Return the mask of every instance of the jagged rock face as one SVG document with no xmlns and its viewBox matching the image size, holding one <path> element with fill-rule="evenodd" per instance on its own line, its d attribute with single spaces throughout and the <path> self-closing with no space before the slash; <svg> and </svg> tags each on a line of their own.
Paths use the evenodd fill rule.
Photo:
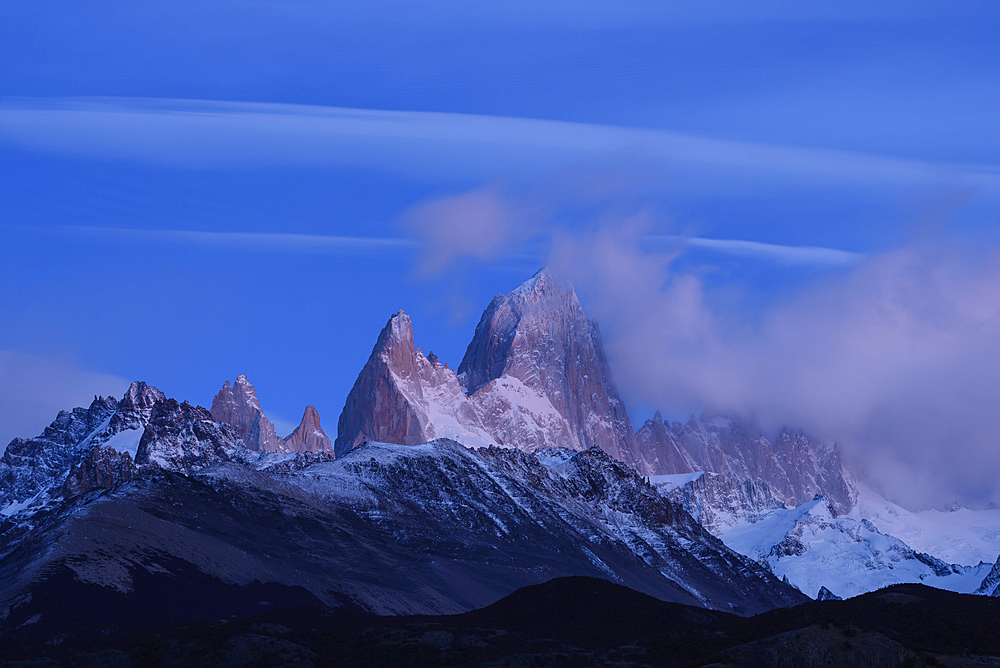
<svg viewBox="0 0 1000 668">
<path fill-rule="evenodd" d="M 137 466 L 154 466 L 171 471 L 187 473 L 202 470 L 215 464 L 237 458 L 244 449 L 242 440 L 230 425 L 215 423 L 209 411 L 199 406 L 193 406 L 186 402 L 180 403 L 173 399 L 167 399 L 155 404 L 148 424 L 139 443 L 136 459 Z"/>
<path fill-rule="evenodd" d="M 95 489 L 112 489 L 134 477 L 136 470 L 130 454 L 126 452 L 122 453 L 107 445 L 93 447 L 90 456 L 78 465 L 74 464 L 64 484 L 62 493 L 64 498 L 71 498 Z"/>
<path fill-rule="evenodd" d="M 836 600 L 843 600 L 842 597 L 838 596 L 832 592 L 823 585 L 819 590 L 815 600 L 819 601 Z"/>
<path fill-rule="evenodd" d="M 734 417 L 712 416 L 706 414 L 698 418 L 692 417 L 685 425 L 675 422 L 668 426 L 658 417 L 648 421 L 636 434 L 640 449 L 650 470 L 658 474 L 669 474 L 702 471 L 720 474 L 733 481 L 754 481 L 768 484 L 770 493 L 786 505 L 793 506 L 809 501 L 817 494 L 824 495 L 840 515 L 853 508 L 857 493 L 846 474 L 835 443 L 821 443 L 798 431 L 783 429 L 773 445 L 753 422 Z"/>
<path fill-rule="evenodd" d="M 37 438 L 13 440 L 0 460 L 0 514 L 13 514 L 29 508 L 37 509 L 52 499 L 61 496 L 62 486 L 73 465 L 80 466 L 89 458 L 93 447 L 111 442 L 116 449 L 134 449 L 156 403 L 164 398 L 163 393 L 143 382 L 132 382 L 121 401 L 108 397 L 96 397 L 89 407 L 60 412 L 56 419 Z"/>
<path fill-rule="evenodd" d="M 460 378 L 467 393 L 474 395 L 492 381 L 509 376 L 546 398 L 567 423 L 571 438 L 568 442 L 548 444 L 581 450 L 596 446 L 620 460 L 633 464 L 640 463 L 635 438 L 624 405 L 613 383 L 597 324 L 586 317 L 572 287 L 559 284 L 548 274 L 541 270 L 530 280 L 506 296 L 497 296 L 485 310 L 458 370 Z M 491 434 L 502 427 L 503 414 L 495 420 L 483 424 Z"/>
<path fill-rule="evenodd" d="M 977 594 L 991 596 L 995 597 L 1000 596 L 1000 556 L 997 560 L 978 588 L 975 592 Z"/>
<path fill-rule="evenodd" d="M 638 448 L 644 463 L 643 469 L 654 474 L 671 474 L 692 473 L 698 470 L 692 460 L 680 447 L 674 432 L 669 425 L 664 424 L 660 411 L 656 411 L 653 418 L 645 421 L 643 425 L 636 433 Z"/>
<path fill-rule="evenodd" d="M 784 503 L 774 496 L 767 482 L 749 479 L 739 480 L 718 474 L 704 473 L 696 476 L 689 476 L 678 484 L 669 480 L 656 480 L 656 487 L 666 496 L 680 505 L 708 530 L 717 536 L 725 529 L 738 524 L 757 522 L 776 509 L 784 507 Z M 668 479 L 673 476 L 661 476 Z"/>
<path fill-rule="evenodd" d="M 674 423 L 672 430 L 679 448 L 688 459 L 693 470 L 717 473 L 736 479 L 756 478 L 758 469 L 770 458 L 770 444 L 754 424 L 732 417 L 702 415 L 701 419 L 692 417 L 684 426 Z M 781 487 L 775 485 L 778 494 Z"/>
<path fill-rule="evenodd" d="M 808 500 L 810 495 L 821 494 L 830 502 L 837 514 L 844 514 L 854 506 L 858 493 L 845 475 L 845 470 L 836 443 L 820 443 L 800 431 L 783 429 L 777 438 L 773 450 L 773 455 L 762 468 L 759 477 L 772 480 L 773 486 L 783 479 L 785 483 L 779 487 L 785 492 L 786 499 L 794 503 Z"/>
<path fill-rule="evenodd" d="M 282 442 L 282 452 L 307 452 L 311 453 L 332 452 L 332 446 L 330 440 L 321 427 L 319 414 L 314 406 L 308 405 L 305 410 L 299 426 L 288 436 Z"/>
<path fill-rule="evenodd" d="M 338 458 L 367 440 L 401 444 L 416 444 L 442 437 L 453 438 L 467 445 L 486 445 L 496 442 L 484 429 L 474 407 L 469 402 L 453 371 L 440 363 L 435 356 L 433 361 L 415 348 L 411 319 L 401 310 L 390 318 L 380 335 L 371 355 L 349 394 L 339 421 L 335 450 Z"/>
<path fill-rule="evenodd" d="M 263 412 L 254 388 L 245 375 L 239 375 L 232 386 L 226 381 L 218 394 L 214 397 L 210 413 L 213 419 L 217 422 L 230 425 L 243 440 L 246 447 L 251 450 L 261 452 L 285 452 L 283 440 L 276 435 L 273 425 Z"/>
<path fill-rule="evenodd" d="M 9 444 L 0 461 L 0 511 L 7 509 L 11 513 L 17 506 L 61 484 L 72 465 L 86 456 L 96 435 L 107 428 L 119 404 L 113 397 L 97 397 L 88 408 L 76 408 L 71 411 L 61 411 L 56 418 L 38 437 L 29 439 L 17 438 Z"/>
</svg>

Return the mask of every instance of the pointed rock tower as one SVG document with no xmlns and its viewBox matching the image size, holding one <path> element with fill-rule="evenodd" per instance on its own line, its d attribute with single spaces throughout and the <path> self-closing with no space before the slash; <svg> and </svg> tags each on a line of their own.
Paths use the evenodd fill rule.
<svg viewBox="0 0 1000 668">
<path fill-rule="evenodd" d="M 248 449 L 256 451 L 281 452 L 284 448 L 283 440 L 276 435 L 273 425 L 263 412 L 254 388 L 245 375 L 239 375 L 232 387 L 227 379 L 220 391 L 213 400 L 210 412 L 214 421 L 230 425 L 243 440 Z"/>
<path fill-rule="evenodd" d="M 561 283 L 543 269 L 510 294 L 497 296 L 484 312 L 457 372 L 466 392 L 474 396 L 490 392 L 489 385 L 505 379 L 513 379 L 546 399 L 567 424 L 570 443 L 550 443 L 584 450 L 595 445 L 619 460 L 636 466 L 641 464 L 635 437 L 625 407 L 612 380 L 597 324 L 586 316 L 571 285 Z M 502 414 L 484 424 L 488 431 L 501 428 L 505 418 Z"/>
<path fill-rule="evenodd" d="M 285 452 L 308 452 L 317 453 L 324 452 L 328 453 L 333 451 L 330 439 L 321 428 L 319 413 L 314 406 L 308 405 L 305 410 L 299 426 L 288 436 L 283 439 L 283 448 Z"/>
<path fill-rule="evenodd" d="M 292 452 L 332 453 L 331 441 L 321 428 L 319 413 L 314 406 L 307 406 L 300 424 L 293 433 L 283 439 L 277 435 L 273 425 L 263 412 L 254 388 L 245 375 L 239 375 L 232 387 L 227 380 L 214 399 L 210 413 L 215 422 L 230 425 L 243 440 L 246 447 L 252 451 L 285 453 Z"/>
<path fill-rule="evenodd" d="M 463 392 L 454 372 L 441 363 L 433 353 L 428 357 L 415 347 L 411 320 L 401 309 L 391 317 L 383 329 L 371 354 L 349 394 L 338 424 L 338 434 L 335 446 L 336 457 L 340 457 L 365 441 L 371 440 L 402 444 L 416 444 L 443 437 L 455 439 L 466 445 L 488 445 L 495 442 L 485 430 L 475 410 Z"/>
<path fill-rule="evenodd" d="M 586 318 L 573 289 L 542 271 L 512 293 L 496 297 L 485 311 L 456 375 L 432 354 L 426 356 L 415 348 L 410 318 L 401 311 L 390 318 L 348 398 L 338 425 L 336 450 L 339 457 L 367 439 L 412 445 L 445 436 L 471 447 L 494 444 L 532 451 L 553 445 L 579 450 L 597 446 L 616 458 L 639 468 L 643 465 L 625 407 L 614 387 L 596 323 Z"/>
</svg>

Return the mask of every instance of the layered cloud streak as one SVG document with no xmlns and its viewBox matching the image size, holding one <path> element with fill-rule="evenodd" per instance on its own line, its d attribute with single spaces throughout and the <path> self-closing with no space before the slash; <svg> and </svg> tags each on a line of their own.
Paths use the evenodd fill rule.
<svg viewBox="0 0 1000 668">
<path fill-rule="evenodd" d="M 662 188 L 698 189 L 707 181 L 728 181 L 758 188 L 770 182 L 835 183 L 860 187 L 908 187 L 944 184 L 1000 194 L 1000 173 L 991 166 L 921 161 L 862 153 L 718 139 L 665 130 L 487 115 L 342 108 L 286 104 L 238 103 L 203 100 L 125 98 L 91 98 L 83 99 L 17 99 L 0 102 L 0 142 L 62 154 L 112 160 L 127 160 L 187 169 L 287 166 L 369 168 L 424 182 L 478 182 L 506 175 L 536 176 L 579 161 L 624 155 L 666 168 Z"/>
</svg>

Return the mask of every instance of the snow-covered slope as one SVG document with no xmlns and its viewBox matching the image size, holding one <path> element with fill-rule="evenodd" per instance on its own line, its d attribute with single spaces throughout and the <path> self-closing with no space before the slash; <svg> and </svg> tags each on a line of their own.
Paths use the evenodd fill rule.
<svg viewBox="0 0 1000 668">
<path fill-rule="evenodd" d="M 768 483 L 751 479 L 739 480 L 713 473 L 696 472 L 683 474 L 652 476 L 648 479 L 666 496 L 682 506 L 709 531 L 718 536 L 726 529 L 736 525 L 756 522 L 777 509 L 785 507 L 783 502 L 772 494 Z"/>
<path fill-rule="evenodd" d="M 218 463 L 239 459 L 247 461 L 255 460 L 260 455 L 252 455 L 231 426 L 214 422 L 209 411 L 199 406 L 193 406 L 186 401 L 181 403 L 173 399 L 166 399 L 155 404 L 137 450 L 136 464 L 141 467 L 155 467 L 170 471 L 185 473 L 198 471 Z"/>
<path fill-rule="evenodd" d="M 470 401 L 479 416 L 484 428 L 488 429 L 497 444 L 513 446 L 530 453 L 547 447 L 564 447 L 576 449 L 577 443 L 572 434 L 569 423 L 552 404 L 548 397 L 529 387 L 515 377 L 504 375 L 482 386 L 469 397 Z"/>
<path fill-rule="evenodd" d="M 740 524 L 722 529 L 720 536 L 727 545 L 738 552 L 767 564 L 778 577 L 785 578 L 803 592 L 815 597 L 823 586 L 843 599 L 893 584 L 915 582 L 962 593 L 975 593 L 990 569 L 990 562 L 973 565 L 950 564 L 932 555 L 915 550 L 898 538 L 881 532 L 870 520 L 836 516 L 827 500 L 818 498 L 791 509 L 778 509 L 756 522 Z"/>
<path fill-rule="evenodd" d="M 994 562 L 1000 554 L 1000 509 L 971 510 L 962 507 L 951 511 L 928 510 L 919 512 L 912 512 L 888 501 L 866 486 L 860 485 L 857 505 L 847 516 L 858 519 L 867 519 L 882 532 L 897 537 L 916 550 L 930 554 L 950 563 L 974 565 L 984 562 Z"/>
<path fill-rule="evenodd" d="M 374 612 L 456 612 L 486 605 L 524 585 L 572 573 L 607 578 L 664 599 L 747 614 L 805 600 L 756 563 L 728 549 L 680 508 L 662 497 L 637 474 L 598 449 L 546 451 L 542 458 L 507 447 L 472 450 L 447 439 L 411 446 L 369 442 L 334 461 L 319 462 L 298 470 L 273 470 L 230 458 L 231 428 L 204 419 L 207 411 L 169 400 L 159 403 L 138 454 L 161 465 L 140 467 L 133 478 L 112 489 L 86 492 L 37 514 L 31 523 L 0 525 L 0 628 L 58 614 L 84 615 L 126 607 L 140 616 L 169 604 L 172 596 L 185 600 L 224 591 L 233 596 L 264 584 L 307 594 L 332 606 L 359 605 Z"/>
</svg>

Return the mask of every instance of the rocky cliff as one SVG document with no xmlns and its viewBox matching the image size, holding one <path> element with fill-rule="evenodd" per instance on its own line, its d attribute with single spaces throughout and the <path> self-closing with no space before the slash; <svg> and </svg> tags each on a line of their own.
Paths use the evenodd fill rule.
<svg viewBox="0 0 1000 668">
<path fill-rule="evenodd" d="M 329 453 L 333 451 L 332 445 L 330 440 L 321 427 L 319 414 L 315 406 L 309 405 L 305 410 L 299 426 L 288 436 L 283 439 L 282 452 L 292 452 Z"/>
<path fill-rule="evenodd" d="M 692 418 L 685 424 L 674 422 L 668 425 L 658 415 L 648 420 L 637 433 L 639 448 L 648 469 L 658 474 L 672 474 L 702 471 L 721 475 L 729 481 L 728 485 L 741 484 L 745 481 L 766 484 L 770 494 L 787 506 L 795 506 L 810 500 L 817 494 L 824 495 L 837 513 L 844 514 L 853 507 L 857 493 L 845 470 L 836 443 L 817 441 L 801 431 L 782 429 L 773 443 L 764 435 L 753 421 L 732 416 L 704 415 Z"/>
<path fill-rule="evenodd" d="M 318 412 L 314 406 L 307 406 L 299 427 L 290 435 L 282 438 L 276 434 L 273 425 L 263 412 L 254 387 L 244 375 L 239 375 L 232 387 L 227 380 L 213 400 L 210 415 L 215 422 L 229 425 L 243 441 L 247 449 L 257 452 L 286 453 L 297 452 L 333 452 L 330 440 L 322 429 Z"/>
<path fill-rule="evenodd" d="M 196 472 L 218 463 L 236 459 L 246 452 L 242 440 L 231 426 L 215 422 L 208 410 L 199 406 L 193 406 L 187 402 L 180 403 L 173 399 L 166 399 L 155 404 L 149 422 L 140 440 L 135 461 L 138 466 L 153 466 L 175 472 Z"/>
<path fill-rule="evenodd" d="M 230 425 L 243 440 L 246 447 L 252 451 L 275 452 L 284 452 L 284 444 L 282 439 L 276 435 L 273 425 L 263 412 L 254 388 L 245 375 L 239 375 L 232 387 L 227 379 L 218 394 L 214 397 L 210 411 L 213 421 Z"/>
<path fill-rule="evenodd" d="M 551 445 L 582 449 L 597 446 L 617 459 L 641 468 L 641 459 L 628 415 L 614 383 L 596 322 L 587 318 L 571 285 L 561 283 L 542 269 L 531 279 L 506 296 L 498 295 L 485 310 L 458 370 L 463 387 L 472 397 L 481 391 L 491 392 L 490 383 L 507 377 L 515 379 L 549 403 L 565 421 L 569 431 L 569 442 L 559 443 L 561 429 L 557 425 Z M 491 433 L 504 426 L 506 418 L 489 416 L 485 428 Z"/>
<path fill-rule="evenodd" d="M 442 437 L 451 438 L 470 446 L 487 445 L 496 441 L 484 429 L 477 412 L 464 393 L 454 372 L 432 355 L 426 357 L 415 345 L 410 317 L 401 310 L 390 318 L 380 334 L 372 352 L 349 394 L 339 420 L 335 450 L 338 458 L 368 440 L 402 444 L 416 444 Z"/>
<path fill-rule="evenodd" d="M 700 473 L 675 476 L 658 476 L 652 478 L 656 487 L 667 497 L 680 505 L 709 531 L 718 536 L 724 530 L 737 524 L 757 522 L 777 509 L 785 507 L 783 502 L 773 495 L 767 482 L 751 479 L 739 479 L 712 473 Z"/>
<path fill-rule="evenodd" d="M 571 286 L 560 284 L 543 270 L 510 294 L 496 297 L 483 314 L 457 374 L 431 355 L 425 357 L 415 346 L 409 317 L 401 311 L 390 319 L 349 395 L 338 424 L 337 454 L 343 454 L 367 440 L 412 444 L 446 436 L 468 446 L 502 445 L 530 452 L 547 447 L 565 447 L 576 451 L 597 447 L 643 471 L 645 467 L 623 403 L 613 383 L 596 323 L 586 317 Z"/>
<path fill-rule="evenodd" d="M 97 489 L 112 489 L 134 477 L 136 469 L 129 452 L 120 452 L 107 445 L 101 445 L 93 448 L 89 457 L 85 459 L 78 465 L 74 463 L 63 485 L 62 494 L 66 499 Z"/>
<path fill-rule="evenodd" d="M 164 398 L 163 393 L 143 382 L 133 382 L 120 401 L 112 397 L 96 397 L 88 408 L 76 408 L 71 411 L 61 411 L 53 422 L 37 437 L 28 439 L 20 438 L 12 440 L 0 460 L 0 515 L 12 515 L 28 509 L 42 507 L 54 498 L 61 497 L 63 484 L 74 465 L 82 465 L 95 447 L 106 444 L 117 450 L 133 452 L 156 404 Z"/>
</svg>

